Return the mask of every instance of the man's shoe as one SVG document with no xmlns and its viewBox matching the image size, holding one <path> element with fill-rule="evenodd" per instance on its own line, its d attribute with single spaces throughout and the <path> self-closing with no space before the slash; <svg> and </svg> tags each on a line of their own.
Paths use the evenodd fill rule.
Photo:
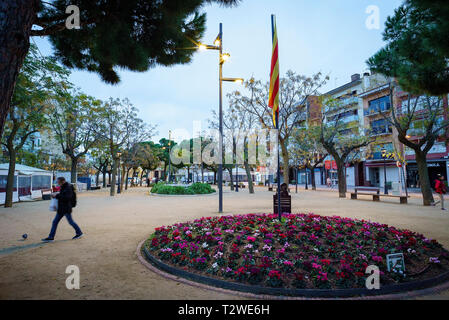
<svg viewBox="0 0 449 320">
<path fill-rule="evenodd" d="M 47 237 L 47 238 L 41 240 L 44 242 L 53 242 L 54 240 L 54 238 Z"/>
<path fill-rule="evenodd" d="M 82 233 L 78 235 L 76 235 L 71 239 L 74 240 L 81 238 L 83 235 L 83 233 Z"/>
<path fill-rule="evenodd" d="M 448 209 L 443 208 L 440 210 L 446 211 Z"/>
</svg>

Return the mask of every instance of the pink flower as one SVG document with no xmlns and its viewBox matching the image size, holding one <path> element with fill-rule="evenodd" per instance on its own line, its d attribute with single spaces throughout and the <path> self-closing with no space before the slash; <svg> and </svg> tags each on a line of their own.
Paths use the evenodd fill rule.
<svg viewBox="0 0 449 320">
<path fill-rule="evenodd" d="M 324 281 L 328 281 L 327 273 L 321 272 L 320 271 L 318 277 L 317 275 L 318 280 L 320 280 L 324 282 Z"/>
<path fill-rule="evenodd" d="M 314 263 L 312 263 L 312 268 L 319 270 L 323 269 L 322 268 L 322 266 L 318 264 Z"/>
</svg>

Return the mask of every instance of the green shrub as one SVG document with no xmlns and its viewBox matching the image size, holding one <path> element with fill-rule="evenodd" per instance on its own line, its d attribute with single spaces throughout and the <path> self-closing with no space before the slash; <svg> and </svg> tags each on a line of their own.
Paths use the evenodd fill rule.
<svg viewBox="0 0 449 320">
<path fill-rule="evenodd" d="M 197 183 L 196 183 L 189 187 L 189 188 L 193 190 L 194 194 L 210 194 L 215 192 L 215 191 L 209 184 Z"/>
<path fill-rule="evenodd" d="M 165 186 L 167 185 L 163 182 L 158 182 L 158 183 L 152 186 L 151 193 L 159 193 L 159 190 Z"/>
<path fill-rule="evenodd" d="M 159 183 L 153 186 L 151 190 L 151 194 L 152 193 L 167 195 L 185 195 L 206 194 L 210 194 L 216 192 L 209 184 L 196 183 L 191 186 L 187 187 L 179 186 L 170 186 L 163 182 L 159 182 Z"/>
</svg>

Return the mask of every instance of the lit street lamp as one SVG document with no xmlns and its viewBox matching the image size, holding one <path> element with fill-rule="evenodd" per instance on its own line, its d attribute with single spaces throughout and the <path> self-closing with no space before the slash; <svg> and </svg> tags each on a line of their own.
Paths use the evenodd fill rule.
<svg viewBox="0 0 449 320">
<path fill-rule="evenodd" d="M 219 141 L 219 156 L 218 177 L 219 199 L 219 213 L 223 213 L 223 156 L 222 158 L 223 150 L 223 118 L 222 95 L 222 85 L 223 81 L 228 82 L 243 83 L 244 80 L 241 78 L 224 78 L 222 72 L 223 63 L 230 59 L 230 54 L 226 53 L 223 53 L 223 32 L 222 23 L 220 23 L 219 28 L 219 33 L 214 42 L 214 45 L 199 44 L 198 49 L 202 51 L 207 50 L 215 50 L 219 51 L 219 130 L 220 134 Z"/>
</svg>

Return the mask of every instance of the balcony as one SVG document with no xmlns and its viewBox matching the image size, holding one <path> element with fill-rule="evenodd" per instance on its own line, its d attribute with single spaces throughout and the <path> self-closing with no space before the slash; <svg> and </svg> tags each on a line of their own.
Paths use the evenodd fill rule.
<svg viewBox="0 0 449 320">
<path fill-rule="evenodd" d="M 392 135 L 393 131 L 392 127 L 387 127 L 383 126 L 381 127 L 377 127 L 371 128 L 368 132 L 369 135 L 373 137 L 376 136 Z"/>
<path fill-rule="evenodd" d="M 350 98 L 345 98 L 340 100 L 341 106 L 345 107 L 351 105 L 360 103 L 359 102 L 359 97 L 348 97 Z"/>
<path fill-rule="evenodd" d="M 364 116 L 369 117 L 376 116 L 381 114 L 386 113 L 391 111 L 391 107 L 387 107 L 389 108 L 381 109 L 373 109 L 365 110 L 364 112 Z"/>
</svg>

